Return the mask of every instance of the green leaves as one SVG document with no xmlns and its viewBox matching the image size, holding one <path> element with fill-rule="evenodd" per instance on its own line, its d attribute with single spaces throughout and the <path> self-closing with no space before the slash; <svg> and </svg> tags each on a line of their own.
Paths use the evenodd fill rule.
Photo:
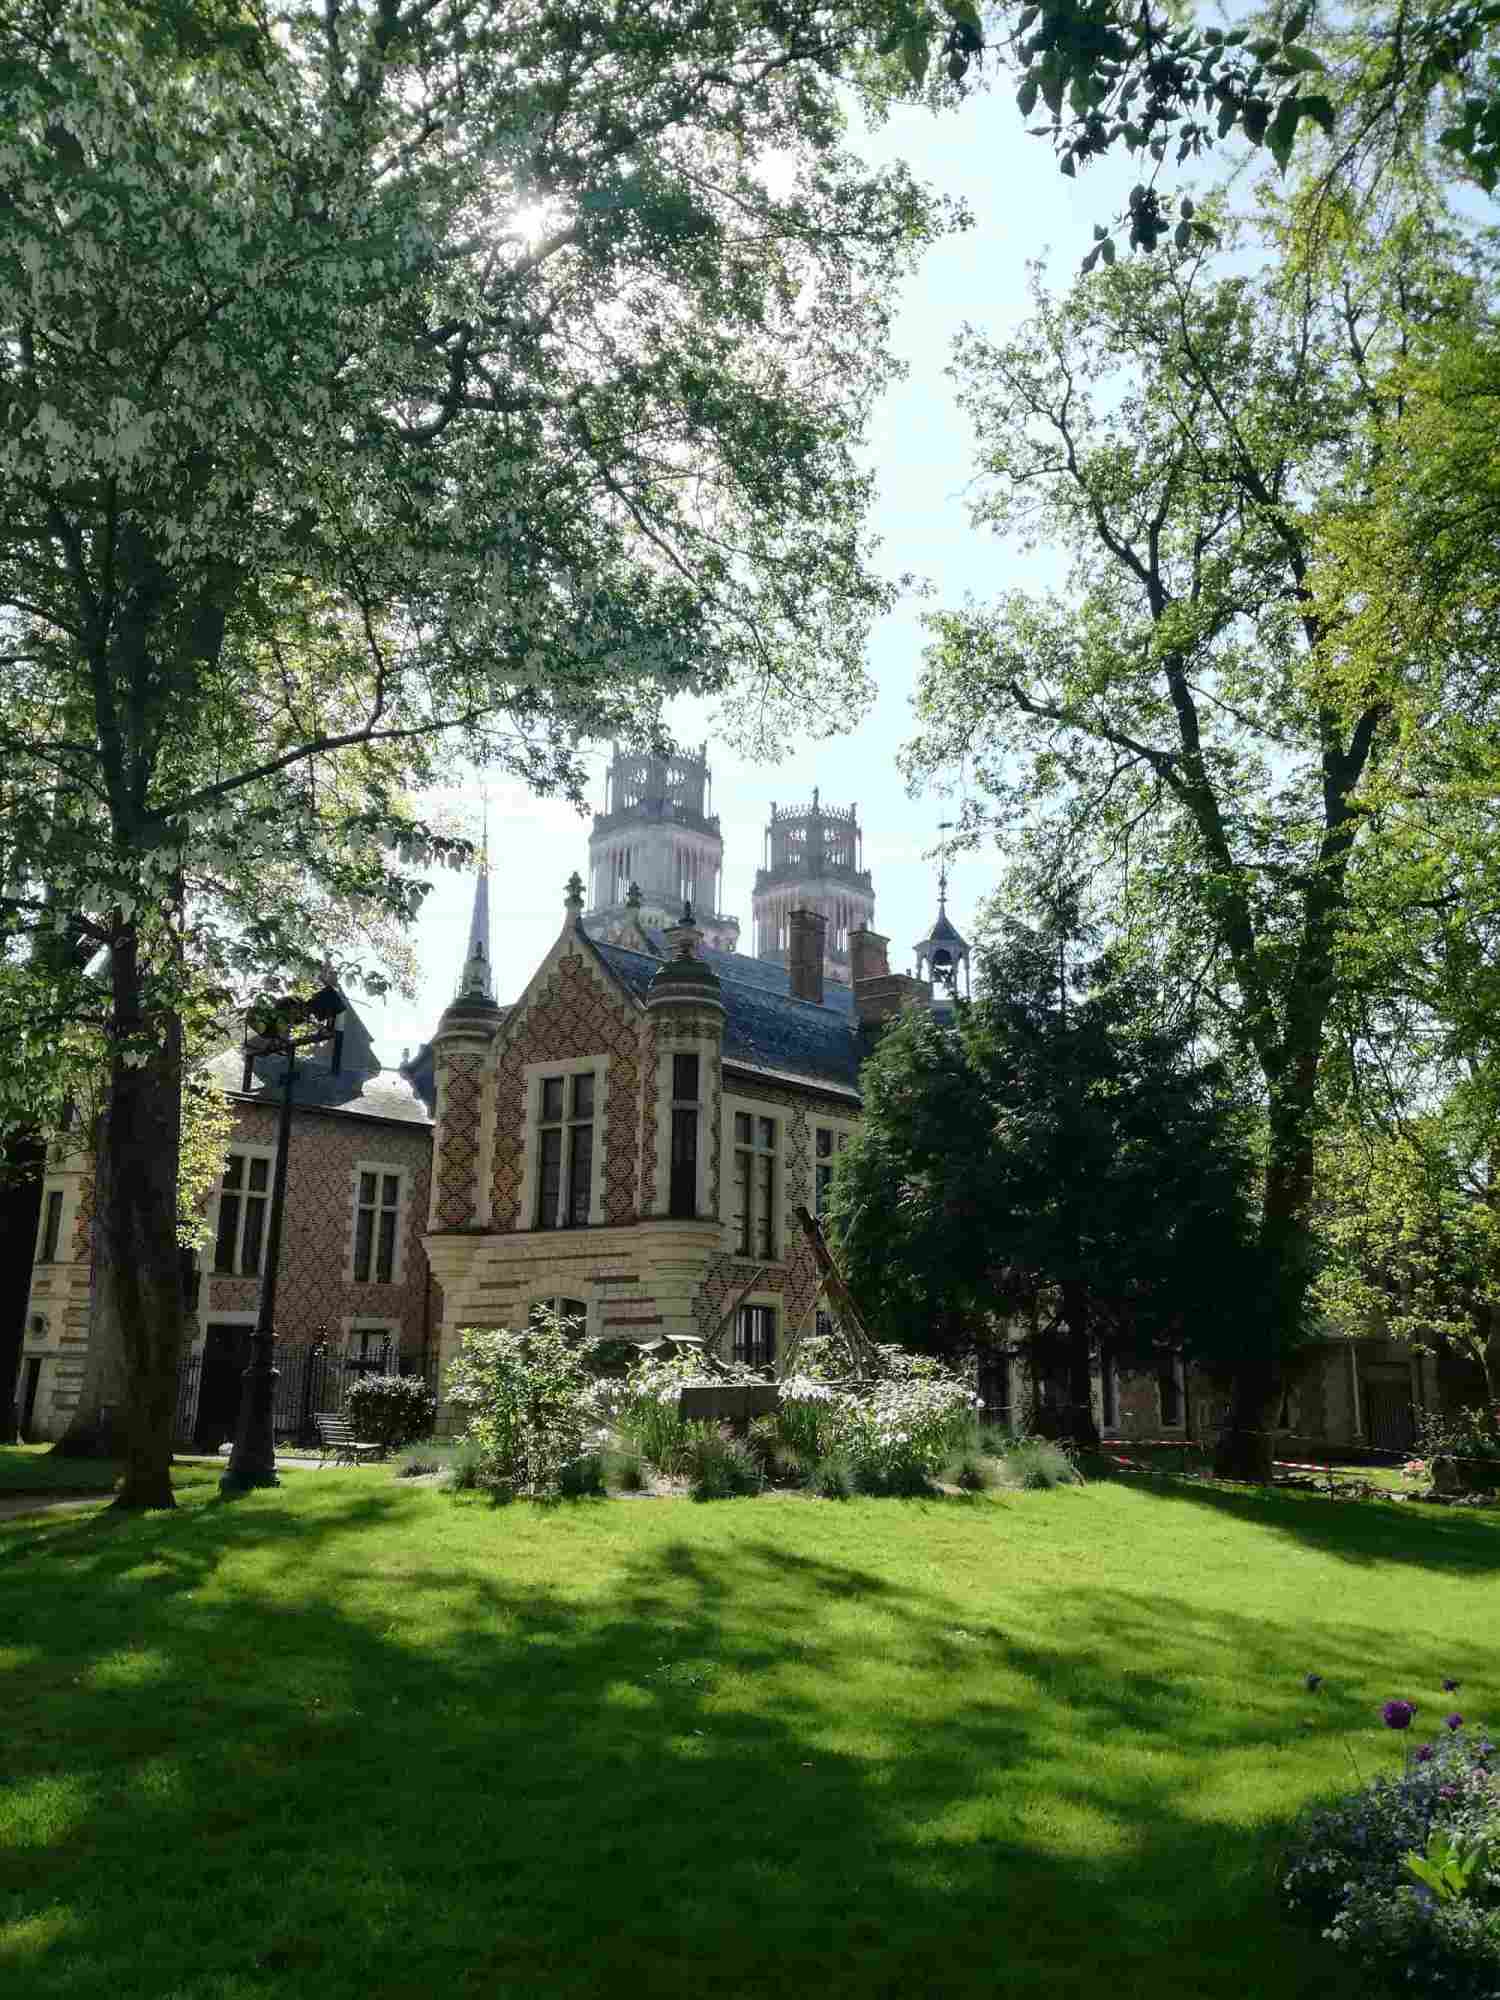
<svg viewBox="0 0 1500 2000">
<path fill-rule="evenodd" d="M 1431 1891 L 1441 1903 L 1461 1902 L 1470 1892 L 1476 1877 L 1489 1863 L 1489 1843 L 1479 1838 L 1466 1843 L 1455 1840 L 1446 1830 L 1434 1829 L 1430 1835 L 1425 1856 L 1409 1850 L 1403 1858 L 1403 1866 L 1412 1877 Z"/>
</svg>

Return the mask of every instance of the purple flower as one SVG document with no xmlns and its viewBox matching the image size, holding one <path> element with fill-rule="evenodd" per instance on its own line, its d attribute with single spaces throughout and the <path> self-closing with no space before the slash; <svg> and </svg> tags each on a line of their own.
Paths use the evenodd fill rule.
<svg viewBox="0 0 1500 2000">
<path fill-rule="evenodd" d="M 1304 1685 L 1307 1691 L 1316 1693 L 1323 1684 L 1324 1678 L 1320 1673 L 1310 1672 L 1304 1676 Z"/>
<path fill-rule="evenodd" d="M 1408 1700 L 1398 1698 L 1389 1700 L 1383 1705 L 1382 1712 L 1383 1718 L 1387 1726 L 1396 1730 L 1404 1730 L 1410 1727 L 1416 1712 L 1416 1704 Z"/>
<path fill-rule="evenodd" d="M 1414 1753 L 1414 1761 L 1418 1763 L 1426 1763 L 1432 1761 L 1434 1754 L 1433 1746 L 1429 1742 L 1418 1747 Z"/>
<path fill-rule="evenodd" d="M 1444 1677 L 1441 1684 L 1443 1691 L 1451 1693 L 1459 1690 L 1462 1684 L 1459 1679 L 1452 1677 Z"/>
<path fill-rule="evenodd" d="M 1455 1731 L 1463 1725 L 1463 1718 L 1461 1714 L 1455 1711 L 1445 1717 L 1445 1724 L 1450 1731 Z"/>
</svg>

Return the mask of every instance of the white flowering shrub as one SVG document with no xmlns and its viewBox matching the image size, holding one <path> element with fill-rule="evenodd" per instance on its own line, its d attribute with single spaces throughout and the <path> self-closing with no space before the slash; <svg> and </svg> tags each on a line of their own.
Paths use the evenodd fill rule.
<svg viewBox="0 0 1500 2000">
<path fill-rule="evenodd" d="M 547 1315 L 525 1332 L 466 1330 L 447 1379 L 447 1399 L 467 1415 L 465 1438 L 479 1452 L 478 1481 L 498 1493 L 541 1499 L 597 1489 L 598 1483 L 584 1462 L 597 1459 L 609 1444 L 604 1387 L 591 1372 L 588 1346 L 572 1340 L 554 1315 Z"/>
<path fill-rule="evenodd" d="M 865 1492 L 894 1493 L 921 1491 L 974 1437 L 980 1401 L 975 1392 L 936 1363 L 903 1356 L 919 1365 L 873 1384 L 841 1389 L 800 1373 L 782 1383 L 781 1405 L 776 1419 L 779 1444 L 808 1470 L 833 1457 L 848 1461 L 856 1483 Z"/>
</svg>

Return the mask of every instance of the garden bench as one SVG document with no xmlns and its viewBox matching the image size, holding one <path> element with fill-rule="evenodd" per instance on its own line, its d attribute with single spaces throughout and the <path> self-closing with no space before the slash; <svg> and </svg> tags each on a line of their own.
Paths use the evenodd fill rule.
<svg viewBox="0 0 1500 2000">
<path fill-rule="evenodd" d="M 331 1454 L 337 1463 L 358 1464 L 362 1459 L 382 1456 L 384 1447 L 378 1443 L 359 1441 L 349 1420 L 335 1413 L 316 1413 L 315 1419 L 320 1445 L 320 1466 Z"/>
</svg>

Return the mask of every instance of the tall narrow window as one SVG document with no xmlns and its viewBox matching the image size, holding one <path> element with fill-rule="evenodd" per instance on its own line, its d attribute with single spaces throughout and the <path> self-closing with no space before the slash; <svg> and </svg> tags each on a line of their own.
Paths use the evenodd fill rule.
<svg viewBox="0 0 1500 2000">
<path fill-rule="evenodd" d="M 360 1171 L 358 1188 L 353 1275 L 356 1281 L 390 1283 L 394 1278 L 400 1195 L 400 1174 L 377 1171 Z"/>
<path fill-rule="evenodd" d="M 833 1167 L 836 1156 L 844 1151 L 848 1142 L 848 1134 L 837 1133 L 831 1128 L 820 1126 L 815 1128 L 815 1163 L 814 1172 L 815 1214 L 821 1218 L 825 1213 L 833 1175 Z"/>
<path fill-rule="evenodd" d="M 214 1260 L 214 1271 L 225 1274 L 259 1275 L 269 1194 L 271 1161 L 266 1156 L 233 1152 L 228 1155 L 221 1185 Z"/>
<path fill-rule="evenodd" d="M 774 1217 L 777 1122 L 772 1118 L 737 1112 L 735 1122 L 735 1227 L 738 1255 L 771 1258 L 776 1255 Z"/>
<path fill-rule="evenodd" d="M 740 1308 L 737 1317 L 733 1358 L 752 1367 L 768 1367 L 774 1362 L 776 1341 L 776 1312 L 774 1307 L 762 1305 L 747 1305 Z"/>
<path fill-rule="evenodd" d="M 1106 1344 L 1100 1349 L 1101 1401 L 1102 1425 L 1108 1429 L 1117 1428 L 1119 1420 L 1118 1369 L 1111 1348 Z"/>
<path fill-rule="evenodd" d="M 1161 1367 L 1158 1378 L 1160 1399 L 1161 1419 L 1164 1426 L 1175 1427 L 1183 1421 L 1183 1376 L 1182 1363 L 1179 1357 L 1173 1357 Z"/>
<path fill-rule="evenodd" d="M 63 1194 L 61 1190 L 53 1190 L 47 1194 L 40 1262 L 51 1262 L 57 1259 L 63 1203 Z"/>
<path fill-rule="evenodd" d="M 673 1056 L 669 1214 L 674 1217 L 693 1217 L 697 1212 L 700 1056 L 694 1053 Z"/>
<path fill-rule="evenodd" d="M 591 1071 L 574 1075 L 546 1078 L 541 1081 L 537 1164 L 538 1196 L 535 1226 L 539 1229 L 587 1226 L 592 1203 L 595 1078 Z"/>
</svg>

